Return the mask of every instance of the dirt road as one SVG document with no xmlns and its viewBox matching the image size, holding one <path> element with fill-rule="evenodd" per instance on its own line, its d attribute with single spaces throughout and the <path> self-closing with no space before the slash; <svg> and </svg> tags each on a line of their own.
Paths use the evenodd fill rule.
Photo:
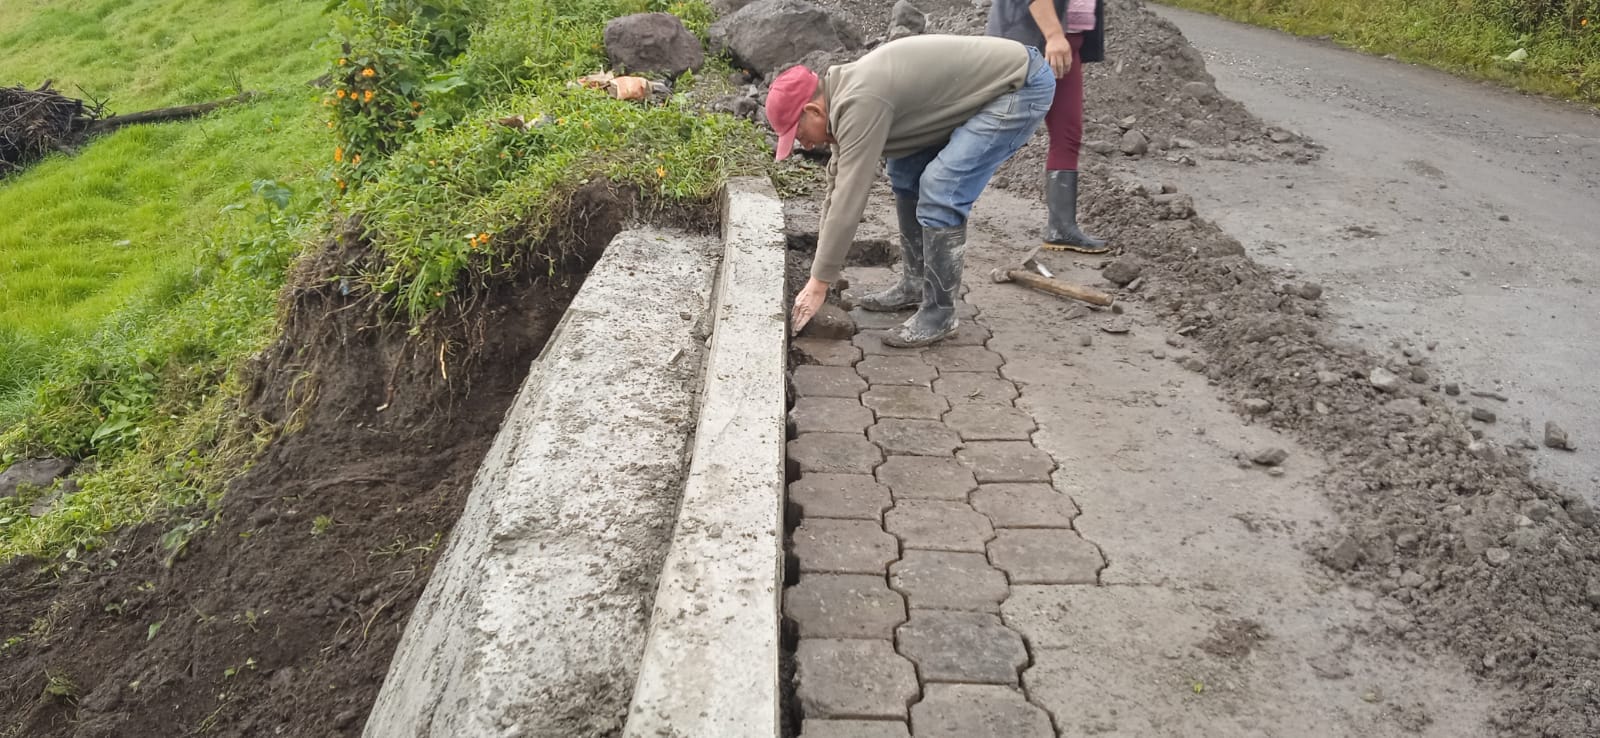
<svg viewBox="0 0 1600 738">
<path fill-rule="evenodd" d="M 1377 353 L 1395 353 L 1394 341 L 1430 356 L 1444 372 L 1443 382 L 1460 382 L 1467 407 L 1483 407 L 1499 416 L 1485 431 L 1505 444 L 1523 438 L 1541 441 L 1547 419 L 1569 431 L 1578 452 L 1539 451 L 1535 469 L 1566 487 L 1597 499 L 1600 463 L 1600 334 L 1600 230 L 1595 227 L 1600 196 L 1600 117 L 1586 109 L 1525 96 L 1410 65 L 1180 10 L 1150 6 L 1177 25 L 1203 55 L 1219 89 L 1268 122 L 1301 132 L 1327 147 L 1320 160 L 1308 164 L 1208 161 L 1186 168 L 1153 157 L 1138 164 L 1139 174 L 1175 183 L 1194 196 L 1201 211 L 1243 242 L 1253 258 L 1265 265 L 1291 268 L 1325 285 L 1341 332 Z M 1498 392 L 1508 401 L 1472 396 L 1471 391 Z"/>
</svg>

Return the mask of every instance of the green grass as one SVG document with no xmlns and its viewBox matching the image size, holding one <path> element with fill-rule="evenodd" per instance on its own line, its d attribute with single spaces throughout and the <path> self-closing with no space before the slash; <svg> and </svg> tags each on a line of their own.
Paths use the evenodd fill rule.
<svg viewBox="0 0 1600 738">
<path fill-rule="evenodd" d="M 1160 0 L 1166 3 L 1306 36 L 1325 37 L 1367 53 L 1386 55 L 1464 75 L 1503 83 L 1522 90 L 1600 105 L 1600 0 Z M 1518 63 L 1505 58 L 1522 48 L 1527 57 Z"/>
<path fill-rule="evenodd" d="M 79 79 L 139 89 L 154 104 L 176 104 L 228 92 L 236 71 L 246 87 L 269 91 L 266 99 L 195 122 L 132 129 L 102 139 L 72 158 L 54 157 L 0 184 L 0 212 L 20 214 L 0 229 L 0 468 L 25 455 L 54 454 L 96 461 L 95 470 L 76 479 L 82 488 L 37 519 L 26 512 L 39 489 L 0 502 L 0 561 L 19 555 L 73 559 L 121 527 L 186 511 L 162 542 L 174 551 L 203 529 L 223 488 L 280 429 L 239 413 L 243 360 L 274 338 L 276 295 L 291 259 L 325 238 L 336 219 L 360 214 L 380 260 L 364 273 L 345 275 L 419 327 L 467 283 L 485 281 L 544 239 L 574 188 L 599 177 L 638 186 L 654 205 L 707 203 L 727 176 L 766 172 L 769 158 L 761 134 L 747 122 L 700 114 L 689 100 L 726 86 L 726 65 L 709 64 L 702 84 L 685 78 L 670 101 L 648 107 L 565 86 L 573 77 L 603 68 L 602 27 L 615 15 L 648 10 L 674 11 L 702 35 L 711 13 L 700 0 L 344 0 L 330 17 L 314 20 L 320 4 L 145 0 L 133 14 L 112 3 L 7 4 L 0 12 L 0 42 L 35 43 L 32 53 L 5 47 L 0 59 L 38 61 L 39 47 L 86 60 Z M 196 28 L 208 23 L 278 35 L 264 48 L 230 35 L 251 52 L 242 56 L 217 50 L 225 34 Z M 196 54 L 244 61 L 226 72 L 188 69 Z M 516 131 L 492 122 L 513 112 L 548 124 Z M 350 47 L 329 45 L 291 65 L 327 29 Z M 127 32 L 140 39 L 133 53 L 105 48 Z M 326 71 L 333 86 L 315 94 L 302 82 Z M 296 8 L 300 31 L 288 33 L 283 7 Z"/>
</svg>

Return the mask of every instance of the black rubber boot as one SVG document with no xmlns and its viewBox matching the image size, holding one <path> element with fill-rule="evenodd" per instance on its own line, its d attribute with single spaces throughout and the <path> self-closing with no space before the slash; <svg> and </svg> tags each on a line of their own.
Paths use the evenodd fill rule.
<svg viewBox="0 0 1600 738">
<path fill-rule="evenodd" d="M 863 295 L 857 300 L 857 305 L 866 311 L 889 312 L 914 308 L 921 303 L 923 292 L 923 242 L 922 227 L 916 218 L 917 200 L 896 196 L 895 200 L 900 234 L 902 269 L 899 282 L 895 285 L 880 291 Z"/>
<path fill-rule="evenodd" d="M 883 340 L 886 345 L 902 348 L 913 348 L 927 346 L 955 333 L 959 325 L 955 312 L 955 301 L 959 293 L 964 265 L 964 254 L 966 247 L 966 225 L 947 228 L 923 228 L 924 258 L 924 280 L 922 301 L 916 313 L 899 327 L 887 333 Z"/>
<path fill-rule="evenodd" d="M 1044 247 L 1050 250 L 1065 250 L 1093 254 L 1105 253 L 1109 251 L 1106 241 L 1092 237 L 1081 230 L 1076 219 L 1078 184 L 1078 172 L 1074 170 L 1053 170 L 1046 173 L 1046 199 L 1048 210 L 1047 224 L 1043 235 Z"/>
</svg>

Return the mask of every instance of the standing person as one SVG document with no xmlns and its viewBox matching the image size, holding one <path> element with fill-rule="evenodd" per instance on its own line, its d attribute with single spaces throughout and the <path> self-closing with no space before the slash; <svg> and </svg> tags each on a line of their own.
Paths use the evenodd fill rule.
<svg viewBox="0 0 1600 738">
<path fill-rule="evenodd" d="M 1106 242 L 1082 231 L 1077 222 L 1078 163 L 1083 129 L 1083 63 L 1104 61 L 1104 13 L 1103 0 L 992 0 L 985 34 L 1010 39 L 1042 49 L 1058 79 L 1053 104 L 1045 120 L 1049 135 L 1046 178 L 1047 221 L 1043 236 L 1044 248 L 1087 253 L 1109 252 Z"/>
<path fill-rule="evenodd" d="M 767 120 L 779 134 L 776 156 L 779 161 L 789 156 L 796 141 L 807 148 L 832 147 L 818 240 L 810 280 L 795 298 L 792 319 L 796 331 L 805 325 L 824 301 L 829 284 L 837 280 L 860 221 L 882 157 L 888 157 L 887 172 L 895 197 L 900 230 L 903 270 L 898 284 L 860 299 L 864 309 L 886 311 L 917 307 L 915 314 L 883 339 L 896 347 L 924 347 L 956 332 L 955 304 L 962 276 L 969 210 L 999 166 L 1025 144 L 1050 108 L 1056 77 L 1039 50 L 1007 39 L 923 34 L 886 43 L 854 62 L 830 67 L 821 77 L 800 65 L 779 74 L 770 87 L 766 107 Z"/>
</svg>

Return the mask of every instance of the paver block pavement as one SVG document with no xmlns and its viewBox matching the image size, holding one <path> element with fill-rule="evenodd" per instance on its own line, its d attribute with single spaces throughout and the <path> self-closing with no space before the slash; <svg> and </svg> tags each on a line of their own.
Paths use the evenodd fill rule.
<svg viewBox="0 0 1600 738">
<path fill-rule="evenodd" d="M 1055 738 L 1049 716 L 1041 709 L 1027 702 L 1019 690 L 1006 686 L 951 684 L 934 684 L 928 686 L 923 700 L 911 709 L 911 728 L 916 738 Z"/>
<path fill-rule="evenodd" d="M 894 508 L 885 513 L 885 530 L 899 538 L 904 549 L 983 552 L 987 541 L 995 535 L 989 519 L 964 502 L 910 499 L 897 502 Z"/>
<path fill-rule="evenodd" d="M 805 433 L 787 444 L 788 458 L 795 462 L 803 473 L 871 474 L 883 460 L 882 450 L 862 435 L 841 433 Z"/>
<path fill-rule="evenodd" d="M 959 434 L 963 441 L 1029 441 L 1037 426 L 1034 420 L 1028 413 L 1007 405 L 967 403 L 956 406 L 943 417 L 944 422 Z"/>
<path fill-rule="evenodd" d="M 961 345 L 951 345 L 942 342 L 927 349 L 923 355 L 924 361 L 944 372 L 989 372 L 996 371 L 1005 363 L 1002 356 L 981 346 Z"/>
<path fill-rule="evenodd" d="M 868 475 L 824 474 L 807 474 L 789 486 L 789 499 L 800 507 L 803 518 L 836 518 L 869 520 L 881 522 L 883 512 L 892 505 L 889 489 Z"/>
<path fill-rule="evenodd" d="M 984 554 L 920 550 L 905 550 L 900 560 L 890 566 L 890 586 L 905 595 L 909 608 L 999 612 L 1003 601 L 1007 600 L 1009 587 L 1004 574 L 992 566 Z"/>
<path fill-rule="evenodd" d="M 792 549 L 802 572 L 881 575 L 886 573 L 888 564 L 898 558 L 898 541 L 873 521 L 853 520 L 811 519 L 804 521 L 794 532 Z"/>
<path fill-rule="evenodd" d="M 800 738 L 911 738 L 905 722 L 875 720 L 867 721 L 804 720 Z"/>
<path fill-rule="evenodd" d="M 796 402 L 789 416 L 798 434 L 825 432 L 840 433 L 861 433 L 876 420 L 872 411 L 853 398 L 825 397 L 810 397 L 802 396 Z"/>
<path fill-rule="evenodd" d="M 947 398 L 952 406 L 967 403 L 979 403 L 1011 405 L 1021 394 L 1015 384 L 993 372 L 944 372 L 933 384 L 933 391 Z"/>
<path fill-rule="evenodd" d="M 991 330 L 974 320 L 962 320 L 955 333 L 941 340 L 938 345 L 949 346 L 983 346 L 992 336 Z"/>
<path fill-rule="evenodd" d="M 1055 463 L 1049 454 L 1027 442 L 1015 441 L 983 441 L 969 443 L 957 453 L 957 458 L 971 469 L 979 483 L 998 482 L 1050 482 Z"/>
<path fill-rule="evenodd" d="M 795 391 L 798 397 L 842 397 L 856 399 L 866 390 L 866 383 L 852 367 L 809 365 L 801 365 L 794 370 L 793 379 Z"/>
<path fill-rule="evenodd" d="M 861 398 L 861 403 L 875 412 L 878 418 L 898 418 L 940 420 L 950 409 L 949 400 L 923 387 L 897 386 L 872 386 Z"/>
<path fill-rule="evenodd" d="M 804 718 L 857 718 L 906 719 L 908 705 L 919 695 L 913 664 L 896 652 L 889 640 L 855 640 L 801 639 L 796 652 L 797 693 Z"/>
<path fill-rule="evenodd" d="M 890 589 L 882 576 L 861 575 L 809 574 L 784 592 L 783 611 L 797 623 L 800 638 L 893 638 L 896 627 L 905 622 L 907 616 L 903 596 Z"/>
<path fill-rule="evenodd" d="M 1071 530 L 1047 529 L 1000 529 L 988 546 L 989 557 L 993 564 L 1007 573 L 1012 584 L 1095 584 L 1105 563 L 1098 548 Z"/>
<path fill-rule="evenodd" d="M 836 367 L 851 367 L 863 357 L 861 349 L 849 341 L 806 337 L 799 337 L 791 340 L 790 346 L 798 351 L 807 363 Z"/>
<path fill-rule="evenodd" d="M 890 346 L 884 343 L 883 338 L 889 331 L 881 330 L 861 331 L 852 340 L 852 344 L 861 350 L 867 356 L 877 355 L 894 356 L 920 356 L 923 348 L 903 348 Z"/>
<path fill-rule="evenodd" d="M 867 357 L 855 367 L 859 375 L 872 385 L 929 386 L 937 376 L 937 371 L 934 367 L 923 362 L 921 358 L 916 356 L 874 356 Z"/>
<path fill-rule="evenodd" d="M 1050 485 L 1038 483 L 996 483 L 982 485 L 970 496 L 973 507 L 988 516 L 996 528 L 1071 528 L 1073 520 L 1080 512 L 1073 500 Z"/>
<path fill-rule="evenodd" d="M 901 456 L 890 456 L 875 472 L 878 481 L 888 486 L 895 500 L 908 499 L 936 499 L 965 501 L 969 493 L 977 488 L 977 482 L 971 470 L 952 458 Z"/>
<path fill-rule="evenodd" d="M 891 329 L 900 325 L 910 318 L 914 311 L 910 310 L 887 312 L 878 312 L 857 308 L 848 313 L 858 327 L 863 330 L 878 330 Z"/>
<path fill-rule="evenodd" d="M 895 631 L 899 652 L 913 661 L 924 684 L 931 682 L 949 682 L 973 684 L 1019 684 L 1019 669 L 1028 664 L 1028 655 L 1021 636 L 1003 624 L 999 616 L 991 613 L 930 610 L 913 610 L 909 619 Z"/>
<path fill-rule="evenodd" d="M 956 432 L 937 420 L 887 418 L 880 420 L 867 430 L 867 437 L 890 455 L 907 455 L 948 457 L 963 445 Z"/>
</svg>

